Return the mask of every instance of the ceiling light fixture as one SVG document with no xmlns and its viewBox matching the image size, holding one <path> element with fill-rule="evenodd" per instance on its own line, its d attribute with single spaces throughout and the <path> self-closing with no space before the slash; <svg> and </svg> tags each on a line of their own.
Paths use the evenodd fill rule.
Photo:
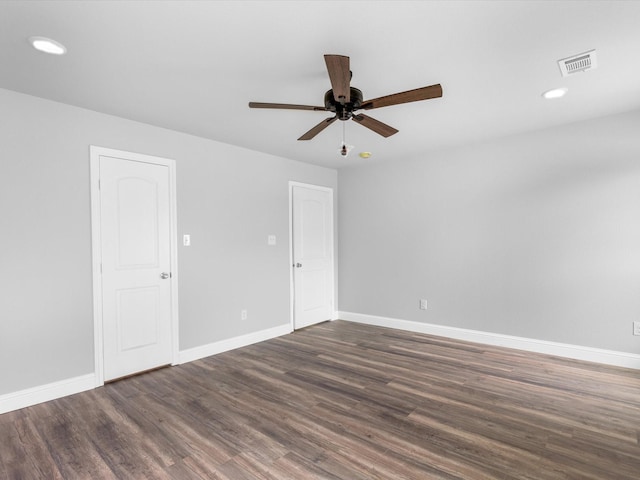
<svg viewBox="0 0 640 480">
<path fill-rule="evenodd" d="M 542 96 L 546 99 L 553 99 L 560 98 L 564 96 L 565 96 L 568 91 L 569 90 L 565 87 L 561 87 L 563 88 L 558 88 L 547 91 L 542 94 Z"/>
<path fill-rule="evenodd" d="M 37 50 L 50 54 L 57 55 L 62 55 L 66 53 L 67 49 L 63 45 L 56 41 L 45 37 L 34 36 L 29 38 L 29 41 L 33 47 Z"/>
<path fill-rule="evenodd" d="M 370 158 L 372 154 L 371 152 L 368 152 L 364 151 L 366 152 L 362 152 L 358 155 L 362 158 L 367 159 L 365 158 Z"/>
</svg>

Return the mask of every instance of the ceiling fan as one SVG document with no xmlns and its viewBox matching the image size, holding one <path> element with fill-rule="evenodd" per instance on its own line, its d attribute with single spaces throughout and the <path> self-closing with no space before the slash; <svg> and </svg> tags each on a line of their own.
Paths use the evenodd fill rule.
<svg viewBox="0 0 640 480">
<path fill-rule="evenodd" d="M 349 57 L 340 55 L 324 55 L 326 65 L 332 88 L 324 94 L 324 106 L 314 106 L 274 103 L 249 102 L 249 108 L 291 109 L 296 110 L 329 111 L 335 113 L 334 117 L 327 118 L 302 135 L 298 140 L 310 140 L 330 125 L 337 120 L 346 121 L 350 119 L 384 137 L 388 137 L 398 132 L 398 130 L 362 113 L 355 113 L 359 110 L 369 110 L 382 107 L 442 97 L 442 86 L 438 84 L 376 98 L 364 101 L 362 91 L 349 85 L 352 76 Z"/>
</svg>

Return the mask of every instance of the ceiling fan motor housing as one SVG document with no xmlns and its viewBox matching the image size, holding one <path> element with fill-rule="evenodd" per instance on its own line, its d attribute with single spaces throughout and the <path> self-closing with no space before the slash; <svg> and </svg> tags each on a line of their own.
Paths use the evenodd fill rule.
<svg viewBox="0 0 640 480">
<path fill-rule="evenodd" d="M 325 107 L 330 111 L 335 112 L 339 119 L 345 121 L 350 119 L 353 115 L 353 111 L 358 109 L 361 107 L 363 100 L 363 96 L 362 91 L 354 87 L 350 87 L 350 102 L 343 104 L 340 103 L 335 100 L 333 90 L 330 90 L 325 93 L 324 100 Z"/>
</svg>

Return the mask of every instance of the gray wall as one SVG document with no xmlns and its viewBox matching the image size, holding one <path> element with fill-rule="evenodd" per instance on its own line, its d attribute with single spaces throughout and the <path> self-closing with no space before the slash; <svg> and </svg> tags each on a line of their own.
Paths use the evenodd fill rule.
<svg viewBox="0 0 640 480">
<path fill-rule="evenodd" d="M 89 156 L 89 144 L 176 159 L 177 165 L 178 213 L 178 234 L 192 234 L 192 247 L 179 247 L 180 346 L 182 350 L 289 323 L 288 180 L 337 187 L 337 172 L 69 106 L 0 89 L 0 319 L 0 395 L 94 372 L 93 343 Z M 277 247 L 267 247 L 268 234 L 277 234 Z M 240 321 L 240 309 L 248 309 L 248 320 Z"/>
<path fill-rule="evenodd" d="M 339 220 L 339 280 L 340 310 L 633 353 L 640 353 L 640 337 L 632 336 L 632 322 L 640 318 L 640 111 L 628 113 L 428 155 L 412 161 L 400 161 L 340 171 Z M 418 310 L 419 298 L 428 298 L 428 311 Z"/>
</svg>

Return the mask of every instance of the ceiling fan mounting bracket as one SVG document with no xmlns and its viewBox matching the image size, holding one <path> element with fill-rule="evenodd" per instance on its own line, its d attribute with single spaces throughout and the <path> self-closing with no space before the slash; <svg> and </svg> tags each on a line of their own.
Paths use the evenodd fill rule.
<svg viewBox="0 0 640 480">
<path fill-rule="evenodd" d="M 362 91 L 354 87 L 350 87 L 350 102 L 344 103 L 336 101 L 334 94 L 332 89 L 327 91 L 324 97 L 324 103 L 325 107 L 328 111 L 335 112 L 338 119 L 344 121 L 351 119 L 354 111 L 360 109 L 363 101 L 363 96 Z"/>
</svg>

